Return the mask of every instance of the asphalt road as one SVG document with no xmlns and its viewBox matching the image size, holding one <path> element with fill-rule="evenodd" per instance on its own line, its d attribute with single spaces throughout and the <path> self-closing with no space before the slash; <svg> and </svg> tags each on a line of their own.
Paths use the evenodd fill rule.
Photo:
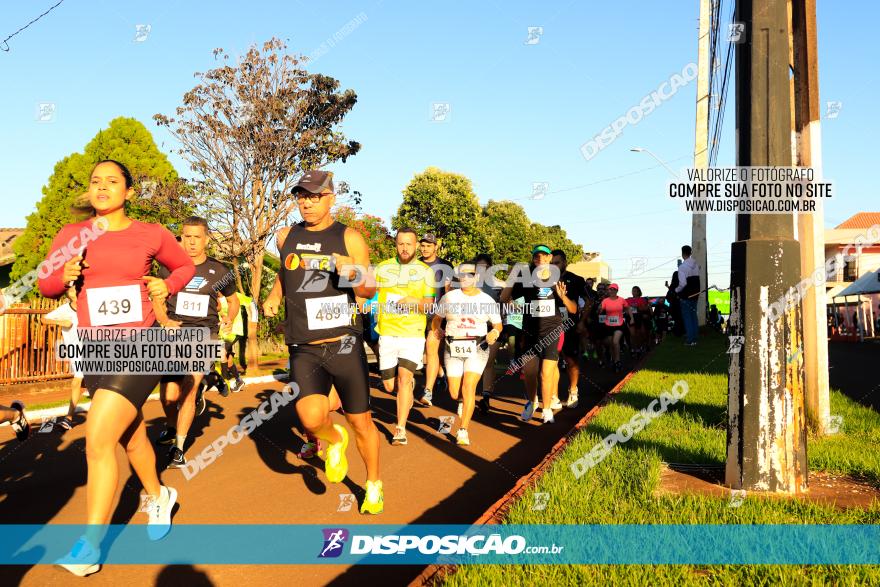
<svg viewBox="0 0 880 587">
<path fill-rule="evenodd" d="M 356 504 L 348 511 L 340 511 L 341 495 L 354 494 L 360 504 L 366 474 L 352 441 L 349 448 L 350 476 L 337 486 L 327 482 L 319 458 L 304 462 L 295 455 L 303 441 L 295 430 L 295 411 L 288 406 L 187 482 L 179 470 L 163 471 L 161 480 L 180 492 L 173 523 L 262 524 L 471 523 L 512 487 L 516 480 L 537 465 L 550 449 L 625 373 L 615 374 L 592 363 L 586 365 L 579 384 L 581 401 L 577 409 L 558 412 L 554 425 L 541 425 L 537 417 L 527 424 L 518 420 L 525 401 L 519 376 L 500 376 L 489 416 L 476 416 L 470 428 L 471 447 L 458 447 L 452 434 L 439 434 L 440 417 L 455 415 L 455 406 L 446 392 L 434 394 L 439 405 L 413 408 L 408 427 L 409 445 L 401 447 L 390 446 L 395 417 L 395 398 L 384 392 L 376 375 L 371 376 L 373 414 L 381 436 L 381 475 L 385 488 L 385 512 L 379 516 L 361 516 Z M 8 427 L 0 429 L 0 516 L 4 523 L 52 524 L 84 522 L 86 510 L 85 416 L 79 415 L 78 425 L 68 432 L 34 433 L 24 444 L 14 440 Z M 281 581 L 302 585 L 352 585 L 381 580 L 384 585 L 404 585 L 420 573 L 421 567 L 300 565 L 296 566 L 212 565 L 129 566 L 110 565 L 88 578 L 88 585 L 277 585 Z M 281 387 L 281 383 L 248 386 L 224 399 L 210 392 L 207 412 L 195 421 L 187 454 L 195 455 Z M 0 585 L 67 585 L 80 579 L 52 566 L 0 567 Z M 120 467 L 119 498 L 112 523 L 145 523 L 146 515 L 137 513 L 140 485 L 128 467 Z M 164 425 L 160 405 L 154 401 L 144 406 L 149 436 L 155 440 Z M 122 448 L 118 448 L 119 463 L 126 462 Z M 314 545 L 294 545 L 290 547 L 314 549 Z M 341 423 L 345 417 L 335 414 L 334 419 Z M 165 451 L 158 452 L 161 467 Z M 568 389 L 564 375 L 560 387 Z"/>
</svg>

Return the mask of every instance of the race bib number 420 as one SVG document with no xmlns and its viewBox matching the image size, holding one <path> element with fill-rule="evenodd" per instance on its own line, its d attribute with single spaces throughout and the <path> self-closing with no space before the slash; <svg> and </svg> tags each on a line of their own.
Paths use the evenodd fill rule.
<svg viewBox="0 0 880 587">
<path fill-rule="evenodd" d="M 546 300 L 534 300 L 532 303 L 532 314 L 536 317 L 549 317 L 555 315 L 555 301 L 551 298 Z"/>
<path fill-rule="evenodd" d="M 87 288 L 87 294 L 90 322 L 92 326 L 107 326 L 128 323 L 139 322 L 143 320 L 141 301 L 140 286 L 136 285 L 120 286 L 93 288 Z"/>
</svg>

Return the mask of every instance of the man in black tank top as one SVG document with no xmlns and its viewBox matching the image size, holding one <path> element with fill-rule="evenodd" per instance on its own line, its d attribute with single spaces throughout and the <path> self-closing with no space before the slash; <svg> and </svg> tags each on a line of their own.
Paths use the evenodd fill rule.
<svg viewBox="0 0 880 587">
<path fill-rule="evenodd" d="M 334 220 L 330 214 L 335 198 L 331 172 L 307 171 L 292 191 L 304 221 L 278 233 L 281 268 L 272 290 L 263 305 L 265 315 L 275 317 L 283 298 L 285 310 L 284 332 L 289 351 L 291 384 L 299 388 L 296 410 L 302 425 L 312 435 L 329 443 L 326 454 L 325 469 L 329 482 L 340 482 L 346 477 L 348 466 L 345 451 L 348 444 L 348 434 L 344 427 L 332 423 L 328 398 L 332 386 L 337 390 L 348 422 L 355 434 L 357 446 L 367 470 L 366 496 L 360 512 L 378 514 L 383 510 L 383 492 L 378 463 L 378 434 L 371 417 L 367 361 L 363 346 L 361 318 L 356 305 L 356 297 L 370 299 L 375 292 L 375 281 L 370 268 L 368 247 L 360 233 Z"/>
</svg>

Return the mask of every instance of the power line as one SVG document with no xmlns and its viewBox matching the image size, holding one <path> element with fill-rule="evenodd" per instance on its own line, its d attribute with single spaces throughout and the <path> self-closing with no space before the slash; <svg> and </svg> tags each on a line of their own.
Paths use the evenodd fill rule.
<svg viewBox="0 0 880 587">
<path fill-rule="evenodd" d="M 9 52 L 10 48 L 8 44 L 8 41 L 35 23 L 48 14 L 57 7 L 62 4 L 64 0 L 59 0 L 57 3 L 19 29 L 8 36 L 0 43 L 0 48 L 5 52 Z"/>
<path fill-rule="evenodd" d="M 540 201 L 545 197 L 550 195 L 557 194 L 580 189 L 603 183 L 609 182 L 650 171 L 662 167 L 660 164 L 619 175 L 601 179 L 588 183 L 580 185 L 542 193 L 540 198 L 536 198 L 534 193 L 530 196 L 514 198 L 507 198 L 506 201 L 518 201 L 531 200 Z M 691 156 L 684 156 L 669 160 L 671 162 L 678 161 Z"/>
<path fill-rule="evenodd" d="M 725 115 L 730 76 L 734 53 L 731 40 L 726 43 L 723 57 L 724 65 L 719 76 L 716 65 L 719 61 L 718 49 L 719 45 L 719 33 L 724 11 L 724 0 L 715 0 L 712 4 L 712 40 L 710 52 L 710 59 L 712 72 L 710 76 L 710 104 L 709 115 L 712 122 L 711 139 L 709 143 L 709 167 L 715 166 L 720 148 L 720 141 Z M 730 9 L 728 28 L 733 22 L 733 13 Z M 720 89 L 716 90 L 718 76 L 720 79 Z"/>
</svg>

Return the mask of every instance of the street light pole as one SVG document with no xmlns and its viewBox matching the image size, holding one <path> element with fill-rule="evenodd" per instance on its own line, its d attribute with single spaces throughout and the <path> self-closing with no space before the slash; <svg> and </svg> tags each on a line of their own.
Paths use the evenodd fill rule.
<svg viewBox="0 0 880 587">
<path fill-rule="evenodd" d="M 671 174 L 673 178 L 678 179 L 680 175 L 674 171 L 668 164 L 651 151 L 645 148 L 641 147 L 634 147 L 629 150 L 635 152 L 642 152 L 647 154 L 654 158 L 660 164 Z"/>
</svg>

